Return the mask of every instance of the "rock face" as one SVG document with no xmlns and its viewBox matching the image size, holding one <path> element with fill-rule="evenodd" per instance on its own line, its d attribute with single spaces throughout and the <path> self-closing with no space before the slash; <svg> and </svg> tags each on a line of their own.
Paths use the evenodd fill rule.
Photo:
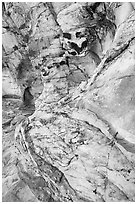
<svg viewBox="0 0 137 204">
<path fill-rule="evenodd" d="M 131 3 L 128 4 L 80 2 L 74 3 L 69 2 L 35 3 L 30 3 L 7 3 L 3 5 L 3 28 L 5 32 L 3 34 L 3 65 L 9 69 L 2 74 L 6 75 L 8 72 L 8 77 L 12 76 L 17 82 L 16 88 L 6 89 L 7 83 L 3 87 L 7 94 L 21 95 L 31 85 L 31 94 L 35 102 L 35 110 L 23 110 L 19 109 L 21 100 L 3 99 L 3 155 L 2 159 L 3 163 L 3 202 L 115 202 L 131 202 L 135 201 L 135 164 L 134 117 L 135 63 L 135 36 L 134 32 L 135 28 L 134 10 Z M 127 12 L 116 29 L 114 14 L 118 22 L 118 7 L 123 8 L 127 8 Z M 5 40 L 8 38 L 10 42 L 9 47 Z M 7 28 L 11 22 L 11 28 Z M 13 36 L 15 40 L 12 41 Z M 5 84 L 4 76 L 3 80 Z"/>
<path fill-rule="evenodd" d="M 20 88 L 12 76 L 9 70 L 7 69 L 8 70 L 3 70 L 2 81 L 2 93 L 3 91 L 2 95 L 4 95 L 2 96 L 10 94 L 17 95 L 21 97 L 21 92 Z"/>
</svg>

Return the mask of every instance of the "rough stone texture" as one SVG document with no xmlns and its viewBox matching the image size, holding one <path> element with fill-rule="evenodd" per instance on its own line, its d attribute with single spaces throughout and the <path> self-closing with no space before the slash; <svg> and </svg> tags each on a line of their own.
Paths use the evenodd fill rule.
<svg viewBox="0 0 137 204">
<path fill-rule="evenodd" d="M 2 189 L 3 202 L 83 202 L 131 202 L 135 201 L 135 160 L 134 155 L 135 151 L 134 130 L 134 90 L 135 60 L 134 11 L 128 13 L 127 17 L 118 28 L 114 37 L 111 32 L 107 32 L 100 38 L 102 43 L 102 50 L 97 40 L 92 41 L 99 47 L 95 50 L 90 48 L 90 43 L 82 49 L 82 43 L 90 37 L 94 38 L 95 36 L 87 34 L 87 23 L 97 23 L 97 16 L 89 17 L 89 12 L 86 13 L 85 6 L 91 6 L 95 4 L 89 3 L 69 3 L 71 2 L 35 3 L 13 3 L 13 6 L 7 3 L 5 8 L 12 13 L 9 19 L 5 13 L 3 16 L 3 25 L 10 22 L 13 29 L 13 18 L 16 25 L 16 31 L 21 32 L 22 36 L 14 34 L 19 49 L 12 53 L 15 43 L 6 47 L 4 40 L 9 33 L 6 27 L 3 40 L 3 61 L 4 67 L 8 67 L 9 71 L 8 77 L 12 76 L 18 82 L 15 91 L 8 89 L 8 94 L 16 94 L 19 88 L 23 93 L 24 87 L 31 84 L 35 102 L 35 110 L 23 110 L 19 109 L 21 102 L 19 99 L 3 99 L 3 134 L 2 138 L 3 156 L 2 160 L 3 164 L 3 191 Z M 25 21 L 23 14 L 25 8 L 28 21 Z M 98 8 L 99 12 L 105 8 L 102 3 Z M 76 38 L 77 31 L 82 37 Z M 19 40 L 26 46 L 19 45 Z M 26 36 L 29 31 L 29 38 Z M 79 47 L 74 46 L 74 42 Z M 107 3 L 106 6 L 112 6 Z M 25 39 L 29 39 L 27 43 Z M 75 50 L 77 53 L 73 55 Z"/>
</svg>

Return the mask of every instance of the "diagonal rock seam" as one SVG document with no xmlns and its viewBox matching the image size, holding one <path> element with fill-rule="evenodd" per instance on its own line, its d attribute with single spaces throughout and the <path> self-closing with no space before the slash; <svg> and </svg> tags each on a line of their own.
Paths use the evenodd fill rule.
<svg viewBox="0 0 137 204">
<path fill-rule="evenodd" d="M 72 188 L 64 174 L 55 166 L 54 166 L 50 163 L 46 161 L 38 154 L 37 154 L 33 148 L 33 141 L 30 141 L 30 137 L 28 135 L 28 129 L 26 132 L 25 129 L 27 129 L 27 126 L 24 126 L 24 128 L 21 133 L 22 138 L 20 138 L 21 143 L 23 148 L 23 151 L 28 152 L 36 168 L 38 169 L 41 176 L 49 186 L 50 191 L 51 190 L 50 183 L 57 189 L 59 189 L 56 191 L 60 191 L 59 188 L 61 186 L 67 191 L 66 196 L 66 198 L 64 197 L 65 198 L 59 201 L 69 201 L 69 200 L 73 202 L 73 201 L 84 200 L 88 202 L 92 201 L 87 199 L 86 199 L 81 196 L 80 196 L 78 192 Z M 20 162 L 18 162 L 17 165 L 18 170 L 20 178 L 31 188 L 29 189 L 33 188 L 29 184 L 28 179 L 26 179 L 26 175 L 29 174 L 23 170 L 22 169 L 20 166 Z M 18 146 L 17 141 L 15 144 L 16 148 Z M 20 130 L 22 128 L 21 126 Z M 18 150 L 20 149 L 19 147 Z M 62 196 L 61 193 L 60 195 Z M 20 131 L 19 129 L 18 131 Z M 32 190 L 33 192 L 33 189 Z M 52 195 L 52 192 L 51 193 Z"/>
<path fill-rule="evenodd" d="M 58 175 L 56 179 L 59 180 L 60 183 L 63 177 L 64 178 L 63 180 L 65 179 L 66 182 L 65 183 L 67 182 L 67 186 L 68 184 L 70 189 L 71 187 L 66 179 L 60 170 L 56 167 L 55 167 L 51 164 L 46 161 L 39 155 L 33 150 L 33 147 L 32 143 L 34 142 L 30 142 L 30 141 L 30 137 L 28 141 L 28 136 L 29 135 L 25 134 L 22 139 L 25 140 L 27 140 L 22 142 L 26 142 L 25 143 L 27 142 L 28 144 L 31 143 L 31 144 L 30 148 L 27 144 L 26 146 L 27 146 L 27 151 L 29 150 L 31 157 L 37 166 L 40 171 L 42 175 L 46 173 L 46 179 L 48 175 L 48 178 L 49 176 L 51 180 L 51 182 L 53 182 L 52 178 L 52 174 L 52 173 L 51 173 L 49 172 L 48 174 L 48 172 L 43 172 L 43 168 L 41 167 L 41 163 L 43 160 L 44 164 L 44 169 L 46 164 L 47 165 L 49 165 L 46 168 L 47 170 L 50 167 L 51 170 L 50 171 L 52 172 L 52 169 L 53 170 L 56 169 L 57 173 L 58 171 L 60 175 L 61 172 L 61 176 L 58 177 Z M 65 117 L 70 117 L 67 113 L 62 113 L 64 112 L 60 113 L 64 115 L 65 114 Z M 93 124 L 91 124 L 87 122 L 85 123 L 87 124 L 93 127 Z M 110 148 L 110 152 L 108 154 L 108 163 L 109 161 L 109 157 L 111 150 Z M 94 128 L 96 128 L 100 131 L 102 132 L 102 130 L 97 127 Z M 106 163 L 106 171 L 108 172 L 107 168 L 108 168 Z M 53 173 L 54 177 L 55 172 L 53 171 Z M 50 173 L 51 174 L 51 178 L 50 176 L 49 174 Z M 23 131 L 22 134 L 24 134 Z M 43 176 L 42 176 L 43 178 L 45 177 Z M 54 181 L 55 183 L 57 182 L 55 181 Z M 73 202 L 75 199 L 73 200 L 72 198 Z M 108 175 L 108 177 L 107 180 L 109 177 Z M 23 179 L 22 176 L 21 178 Z M 76 193 L 75 190 L 74 192 Z M 21 172 L 21 169 L 20 170 Z"/>
<path fill-rule="evenodd" d="M 112 50 L 115 52 L 111 54 L 111 53 L 110 51 L 110 55 L 105 57 L 98 66 L 96 70 L 95 69 L 95 74 L 93 75 L 91 79 L 90 78 L 87 84 L 86 89 L 87 90 L 91 89 L 90 88 L 93 84 L 97 78 L 102 72 L 106 67 L 107 66 L 109 62 L 111 62 L 118 57 L 129 47 L 131 42 L 136 38 L 134 37 L 132 38 L 127 42 L 118 49 L 120 50 Z"/>
</svg>

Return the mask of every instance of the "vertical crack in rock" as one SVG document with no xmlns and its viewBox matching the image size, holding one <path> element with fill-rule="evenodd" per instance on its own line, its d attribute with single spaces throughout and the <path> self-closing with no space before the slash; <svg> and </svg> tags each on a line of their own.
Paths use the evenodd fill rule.
<svg viewBox="0 0 137 204">
<path fill-rule="evenodd" d="M 57 20 L 57 15 L 55 11 L 54 10 L 54 6 L 53 8 L 52 2 L 46 2 L 47 7 L 48 5 L 49 10 L 51 13 L 57 25 L 60 27 L 60 26 Z"/>
</svg>

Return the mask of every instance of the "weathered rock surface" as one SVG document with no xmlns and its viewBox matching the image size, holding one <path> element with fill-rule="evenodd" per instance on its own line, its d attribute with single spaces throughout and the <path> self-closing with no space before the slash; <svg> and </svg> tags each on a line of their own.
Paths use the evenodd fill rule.
<svg viewBox="0 0 137 204">
<path fill-rule="evenodd" d="M 24 88 L 31 83 L 32 87 L 32 93 L 35 99 L 35 111 L 25 110 L 19 110 L 21 100 L 3 99 L 3 195 L 3 202 L 86 202 L 131 202 L 135 201 L 135 160 L 134 156 L 135 152 L 134 129 L 134 98 L 135 58 L 134 11 L 131 10 L 125 21 L 120 24 L 114 36 L 112 30 L 107 32 L 100 38 L 102 43 L 102 49 L 98 40 L 92 41 L 98 46 L 96 50 L 90 48 L 90 40 L 88 45 L 82 47 L 82 43 L 89 39 L 89 30 L 87 35 L 87 25 L 90 21 L 91 24 L 98 22 L 94 12 L 92 18 L 88 13 L 85 6 L 94 6 L 94 3 L 85 3 L 56 2 L 52 3 L 15 3 L 11 8 L 12 18 L 16 24 L 17 28 L 21 27 L 22 36 L 26 35 L 30 31 L 29 43 L 27 43 L 22 55 L 17 55 L 14 59 L 14 69 L 9 69 L 17 80 L 18 87 L 23 92 Z M 23 26 L 25 22 L 21 13 L 22 9 L 31 10 L 29 14 L 29 21 Z M 104 4 L 100 4 L 97 8 L 97 15 L 104 10 Z M 11 57 L 11 52 L 12 46 L 5 48 Z M 18 12 L 14 14 L 13 9 L 13 7 Z M 9 90 L 8 94 L 13 94 L 12 90 Z M 4 49 L 3 60 L 6 55 Z M 22 43 L 25 43 L 24 38 L 22 37 Z M 104 21 L 106 26 L 109 21 Z M 9 57 L 8 66 L 11 62 Z M 92 35 L 90 37 L 93 38 L 96 36 Z M 112 6 L 107 3 L 106 6 Z"/>
<path fill-rule="evenodd" d="M 16 95 L 21 97 L 21 92 L 20 88 L 12 76 L 9 70 L 7 69 L 8 70 L 3 70 L 2 75 L 3 73 L 2 78 L 2 93 L 3 97 L 5 95 L 11 94 Z"/>
</svg>

